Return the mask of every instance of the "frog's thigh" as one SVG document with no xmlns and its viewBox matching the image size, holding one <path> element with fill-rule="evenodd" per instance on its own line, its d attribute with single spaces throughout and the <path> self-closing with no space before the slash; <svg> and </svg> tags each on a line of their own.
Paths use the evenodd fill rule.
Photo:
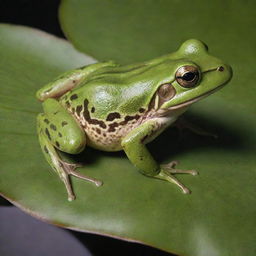
<svg viewBox="0 0 256 256">
<path fill-rule="evenodd" d="M 160 169 L 159 165 L 156 162 L 144 144 L 144 140 L 149 136 L 151 135 L 155 125 L 154 121 L 148 121 L 138 127 L 130 132 L 129 134 L 124 137 L 122 141 L 122 145 L 123 149 L 131 162 L 144 174 L 150 176 L 154 176 L 158 174 Z"/>
<path fill-rule="evenodd" d="M 38 124 L 39 128 L 49 141 L 53 145 L 60 150 L 67 153 L 74 154 L 80 153 L 84 149 L 86 142 L 86 136 L 83 130 L 79 125 L 75 119 L 68 113 L 66 109 L 62 107 L 58 101 L 54 99 L 47 99 L 43 104 L 44 109 L 45 113 L 38 116 Z"/>
</svg>

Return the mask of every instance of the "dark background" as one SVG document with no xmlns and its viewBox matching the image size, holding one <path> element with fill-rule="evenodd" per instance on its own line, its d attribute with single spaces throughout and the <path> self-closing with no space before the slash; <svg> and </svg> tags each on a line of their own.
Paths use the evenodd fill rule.
<svg viewBox="0 0 256 256">
<path fill-rule="evenodd" d="M 8 210 L 4 207 L 0 207 L 0 256 L 30 256 L 35 255 L 35 250 L 37 251 L 36 255 L 43 255 L 43 252 L 47 251 L 47 256 L 58 255 L 61 251 L 60 244 L 66 245 L 69 234 L 80 241 L 82 245 L 88 249 L 92 255 L 97 256 L 107 255 L 140 256 L 144 255 L 149 256 L 171 256 L 171 254 L 146 246 L 101 236 L 72 231 L 64 230 L 54 227 L 49 227 L 49 225 L 33 219 L 33 218 L 21 213 L 18 209 L 12 207 L 7 201 L 0 199 L 0 205 L 10 206 Z M 56 0 L 0 0 L 0 22 L 27 26 L 37 28 L 60 37 L 65 37 L 61 30 L 58 20 L 58 8 L 60 1 Z M 72 256 L 76 256 L 81 255 L 81 247 L 73 245 Z M 62 256 L 70 255 L 70 251 L 66 251 Z M 84 256 L 88 255 L 84 249 Z M 53 239 L 58 242 L 52 243 Z M 14 242 L 12 238 L 17 239 Z M 5 242 L 12 240 L 10 243 Z"/>
</svg>

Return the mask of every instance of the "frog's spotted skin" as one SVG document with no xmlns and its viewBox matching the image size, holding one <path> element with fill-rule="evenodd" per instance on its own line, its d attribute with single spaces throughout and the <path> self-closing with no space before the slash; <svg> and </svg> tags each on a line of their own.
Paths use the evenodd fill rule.
<svg viewBox="0 0 256 256">
<path fill-rule="evenodd" d="M 137 127 L 142 123 L 154 118 L 155 122 L 152 134 L 157 130 L 169 123 L 176 121 L 176 116 L 172 115 L 166 117 L 168 118 L 160 118 L 158 115 L 158 111 L 163 103 L 159 101 L 159 97 L 157 93 L 156 93 L 151 100 L 150 105 L 146 108 L 140 107 L 133 115 L 129 115 L 121 114 L 117 112 L 111 112 L 106 116 L 105 120 L 92 117 L 95 112 L 97 111 L 95 107 L 89 107 L 89 99 L 84 99 L 83 105 L 73 105 L 72 102 L 73 100 L 78 98 L 76 94 L 72 94 L 70 97 L 70 101 L 65 98 L 65 106 L 69 111 L 76 119 L 84 130 L 87 136 L 87 144 L 90 146 L 100 150 L 107 151 L 117 151 L 122 150 L 121 140 L 132 130 Z M 149 135 L 145 141 L 149 141 L 150 137 Z M 176 95 L 173 92 L 172 96 Z"/>
<path fill-rule="evenodd" d="M 92 114 L 97 110 L 93 107 L 89 110 L 89 100 L 85 99 L 83 105 L 78 105 L 75 107 L 70 108 L 70 103 L 66 101 L 66 107 L 72 114 L 80 124 L 83 128 L 86 134 L 88 139 L 87 144 L 97 149 L 108 151 L 117 151 L 122 149 L 121 143 L 121 139 L 126 135 L 133 129 L 141 124 L 145 119 L 150 118 L 152 111 L 150 112 L 142 113 L 146 111 L 141 108 L 136 115 L 126 115 L 124 116 L 117 112 L 113 112 L 108 114 L 105 120 L 100 120 L 92 118 Z"/>
<path fill-rule="evenodd" d="M 175 162 L 165 165 L 159 165 L 148 151 L 145 145 L 159 135 L 164 129 L 170 125 L 187 109 L 189 105 L 208 95 L 221 87 L 229 81 L 232 75 L 231 68 L 220 60 L 208 54 L 208 47 L 200 41 L 192 39 L 182 44 L 180 48 L 174 53 L 142 63 L 124 66 L 111 62 L 97 63 L 67 72 L 45 86 L 37 92 L 37 98 L 43 102 L 44 113 L 38 115 L 38 132 L 41 148 L 48 162 L 58 174 L 66 186 L 69 200 L 73 200 L 75 197 L 69 180 L 71 175 L 87 180 L 99 186 L 101 182 L 74 171 L 78 165 L 64 162 L 59 155 L 59 151 L 74 154 L 80 153 L 87 145 L 103 151 L 113 151 L 124 150 L 128 158 L 141 172 L 147 176 L 165 180 L 174 183 L 180 187 L 184 193 L 189 193 L 188 189 L 175 178 L 172 174 L 181 173 L 197 174 L 192 170 L 187 171 L 175 169 Z"/>
</svg>

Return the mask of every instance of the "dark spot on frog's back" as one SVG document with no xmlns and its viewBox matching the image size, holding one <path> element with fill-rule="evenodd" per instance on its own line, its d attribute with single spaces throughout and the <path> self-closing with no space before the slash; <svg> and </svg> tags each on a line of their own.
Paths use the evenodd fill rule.
<svg viewBox="0 0 256 256">
<path fill-rule="evenodd" d="M 46 134 L 49 140 L 51 140 L 51 138 L 48 128 L 45 129 L 45 134 Z"/>
<path fill-rule="evenodd" d="M 74 94 L 70 96 L 70 100 L 72 101 L 78 98 L 78 95 L 76 94 Z"/>
<path fill-rule="evenodd" d="M 66 121 L 64 121 L 61 123 L 62 127 L 63 127 L 68 124 Z"/>
<path fill-rule="evenodd" d="M 66 105 L 68 109 L 69 108 L 71 104 L 70 103 L 69 101 L 66 101 Z"/>
<path fill-rule="evenodd" d="M 78 105 L 76 108 L 76 112 L 78 116 L 79 116 L 82 110 L 82 105 Z"/>
<path fill-rule="evenodd" d="M 96 119 L 92 119 L 89 112 L 88 107 L 89 102 L 86 98 L 84 101 L 84 111 L 83 116 L 84 114 L 84 119 L 90 124 L 99 125 L 100 127 L 105 129 L 106 127 L 106 123 L 105 125 L 104 121 Z"/>
<path fill-rule="evenodd" d="M 96 112 L 95 111 L 95 107 L 92 107 L 91 110 L 92 113 Z"/>
<path fill-rule="evenodd" d="M 111 112 L 113 113 L 109 113 L 106 119 L 108 121 L 113 121 L 115 119 L 119 119 L 121 117 L 119 113 L 117 112 Z"/>
<path fill-rule="evenodd" d="M 51 124 L 50 127 L 52 130 L 56 131 L 57 129 L 55 125 L 53 124 Z"/>
<path fill-rule="evenodd" d="M 86 98 L 84 101 L 84 117 L 86 120 L 90 119 L 90 114 L 88 110 L 88 106 L 89 102 Z"/>
<path fill-rule="evenodd" d="M 58 141 L 55 142 L 55 143 L 58 148 L 60 147 L 60 145 Z"/>
<path fill-rule="evenodd" d="M 44 119 L 44 121 L 47 125 L 48 124 L 50 123 L 48 119 Z"/>
</svg>

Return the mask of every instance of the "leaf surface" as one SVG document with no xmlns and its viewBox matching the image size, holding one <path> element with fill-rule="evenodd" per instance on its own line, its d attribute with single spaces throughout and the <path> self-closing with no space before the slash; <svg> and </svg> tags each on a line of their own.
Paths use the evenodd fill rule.
<svg viewBox="0 0 256 256">
<path fill-rule="evenodd" d="M 67 201 L 64 186 L 45 161 L 39 147 L 35 130 L 35 117 L 42 110 L 34 95 L 37 90 L 62 72 L 75 67 L 81 66 L 92 61 L 74 50 L 68 43 L 34 30 L 4 25 L 0 27 L 0 81 L 1 85 L 0 102 L 1 166 L 0 191 L 5 197 L 31 214 L 50 222 L 73 229 L 104 234 L 137 241 L 174 253 L 191 256 L 220 256 L 256 255 L 256 246 L 255 215 L 256 211 L 255 128 L 255 90 L 253 72 L 255 37 L 252 32 L 255 20 L 252 15 L 252 3 L 248 0 L 246 10 L 242 9 L 239 0 L 225 3 L 217 0 L 213 7 L 199 0 L 186 5 L 178 1 L 128 1 L 124 4 L 118 1 L 91 1 L 67 0 L 62 3 L 60 12 L 62 24 L 67 36 L 77 48 L 99 59 L 114 59 L 123 63 L 147 59 L 175 50 L 180 43 L 190 37 L 200 38 L 209 45 L 212 53 L 228 61 L 234 69 L 234 78 L 228 86 L 220 92 L 193 106 L 186 116 L 195 123 L 218 134 L 219 139 L 203 138 L 186 131 L 180 137 L 177 130 L 169 129 L 149 145 L 150 150 L 159 162 L 167 162 L 177 158 L 181 163 L 179 167 L 200 170 L 200 175 L 196 177 L 181 176 L 177 177 L 192 190 L 192 194 L 188 196 L 182 194 L 174 185 L 158 180 L 148 178 L 138 173 L 123 153 L 105 153 L 88 149 L 75 159 L 85 161 L 85 167 L 80 169 L 81 173 L 103 180 L 105 185 L 99 188 L 80 180 L 72 179 L 78 199 L 71 203 Z"/>
</svg>

